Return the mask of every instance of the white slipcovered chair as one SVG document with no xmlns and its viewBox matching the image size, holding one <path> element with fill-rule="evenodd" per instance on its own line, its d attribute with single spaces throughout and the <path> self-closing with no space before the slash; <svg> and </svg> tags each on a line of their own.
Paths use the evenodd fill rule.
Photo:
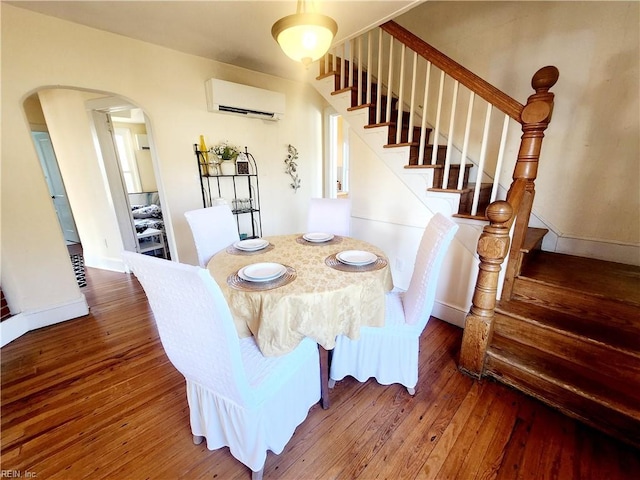
<svg viewBox="0 0 640 480">
<path fill-rule="evenodd" d="M 320 370 L 317 344 L 306 337 L 293 352 L 278 357 L 263 357 L 253 338 L 239 338 L 227 303 L 220 289 L 206 269 L 125 251 L 122 256 L 144 288 L 156 322 L 163 347 L 172 364 L 185 377 L 191 429 L 194 443 L 198 444 L 205 440 L 208 449 L 213 450 L 228 446 L 232 455 L 252 470 L 254 479 L 261 479 L 268 449 L 277 454 L 281 453 L 297 427 L 306 417 L 310 408 L 320 400 Z"/>
<path fill-rule="evenodd" d="M 185 212 L 186 219 L 190 227 L 196 248 L 199 264 L 204 269 L 213 255 L 230 245 L 239 240 L 239 236 L 235 219 L 228 205 L 217 205 L 214 206 Z"/>
<path fill-rule="evenodd" d="M 404 385 L 413 396 L 418 378 L 419 339 L 429 319 L 434 304 L 438 277 L 445 255 L 458 227 L 453 221 L 438 213 L 431 219 L 424 232 L 418 249 L 414 269 L 408 290 L 404 292 L 394 289 L 385 296 L 385 323 L 382 328 L 370 327 L 361 327 L 359 340 L 352 340 L 343 335 L 337 337 L 331 362 L 329 387 L 333 388 L 335 382 L 349 375 L 362 382 L 374 376 L 380 384 L 387 385 L 398 383 Z"/>
<path fill-rule="evenodd" d="M 351 208 L 351 199 L 312 198 L 309 206 L 307 220 L 307 232 L 320 232 L 346 236 L 350 236 Z"/>
</svg>

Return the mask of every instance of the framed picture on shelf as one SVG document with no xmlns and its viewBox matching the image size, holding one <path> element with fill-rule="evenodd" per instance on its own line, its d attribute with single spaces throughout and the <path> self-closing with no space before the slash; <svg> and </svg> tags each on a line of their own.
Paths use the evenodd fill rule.
<svg viewBox="0 0 640 480">
<path fill-rule="evenodd" d="M 248 156 L 244 153 L 240 153 L 236 159 L 236 175 L 249 175 L 250 173 Z"/>
</svg>

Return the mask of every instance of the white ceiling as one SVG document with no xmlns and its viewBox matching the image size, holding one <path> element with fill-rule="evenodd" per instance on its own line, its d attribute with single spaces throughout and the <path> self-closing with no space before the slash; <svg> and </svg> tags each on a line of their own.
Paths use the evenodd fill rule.
<svg viewBox="0 0 640 480">
<path fill-rule="evenodd" d="M 289 79 L 302 80 L 306 77 L 304 67 L 285 56 L 271 36 L 271 27 L 279 18 L 296 13 L 296 1 L 246 0 L 206 0 L 192 1 L 186 0 L 166 1 L 148 0 L 126 1 L 101 0 L 93 1 L 28 1 L 19 0 L 5 2 L 13 5 L 88 26 L 229 64 Z M 333 43 L 338 43 L 409 10 L 426 0 L 316 0 L 316 10 L 320 13 L 331 16 L 338 24 L 338 32 Z"/>
</svg>

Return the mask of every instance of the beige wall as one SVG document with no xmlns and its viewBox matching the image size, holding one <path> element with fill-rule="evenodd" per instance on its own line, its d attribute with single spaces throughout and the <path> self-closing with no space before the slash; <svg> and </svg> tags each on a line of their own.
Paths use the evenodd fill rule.
<svg viewBox="0 0 640 480">
<path fill-rule="evenodd" d="M 88 156 L 92 142 L 87 113 L 82 112 L 84 97 L 77 89 L 89 91 L 89 95 L 113 93 L 142 108 L 149 118 L 148 129 L 154 143 L 158 186 L 163 192 L 163 207 L 169 227 L 174 258 L 187 263 L 197 263 L 192 239 L 183 215 L 185 211 L 202 207 L 197 165 L 193 153 L 193 145 L 203 133 L 210 144 L 225 139 L 247 147 L 259 162 L 264 234 L 270 235 L 302 230 L 309 198 L 321 195 L 321 168 L 316 167 L 322 160 L 322 99 L 311 87 L 181 53 L 34 13 L 2 3 L 2 119 L 2 286 L 14 313 L 30 309 L 46 309 L 52 305 L 73 301 L 81 295 L 75 281 L 62 235 L 49 199 L 46 185 L 29 133 L 29 125 L 23 109 L 23 101 L 34 92 L 47 87 L 62 87 L 47 92 L 55 92 L 55 100 L 50 99 L 47 118 L 61 118 L 56 151 L 66 170 L 79 169 L 68 192 L 74 203 L 83 202 L 87 211 L 80 211 L 80 217 L 87 216 L 88 209 L 99 208 L 102 213 L 86 226 L 96 244 L 95 255 L 103 255 L 108 262 L 118 255 L 117 231 L 107 207 L 109 199 L 102 184 L 103 175 L 94 153 Z M 287 105 L 285 120 L 274 122 L 206 112 L 204 82 L 212 76 L 285 93 Z M 303 181 L 302 188 L 294 194 L 283 168 L 288 144 L 294 145 L 300 152 L 299 173 Z M 76 132 L 70 131 L 75 122 Z"/>
<path fill-rule="evenodd" d="M 560 80 L 553 90 L 556 95 L 554 117 L 543 144 L 534 212 L 557 236 L 551 249 L 595 257 L 606 250 L 615 259 L 617 249 L 624 249 L 620 261 L 639 262 L 640 228 L 640 112 L 639 97 L 640 27 L 639 2 L 445 2 L 429 1 L 395 20 L 455 60 L 523 103 L 532 92 L 529 81 L 536 70 L 546 64 L 559 67 Z M 504 169 L 510 179 L 514 158 L 512 154 Z"/>
</svg>

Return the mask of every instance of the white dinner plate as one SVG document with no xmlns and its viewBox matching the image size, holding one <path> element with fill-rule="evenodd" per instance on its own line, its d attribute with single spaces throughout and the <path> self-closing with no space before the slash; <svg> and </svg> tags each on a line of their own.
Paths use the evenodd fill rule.
<svg viewBox="0 0 640 480">
<path fill-rule="evenodd" d="M 278 263 L 254 263 L 256 264 L 251 264 L 244 267 L 238 271 L 238 276 L 245 281 L 256 282 L 264 282 L 274 280 L 280 277 L 286 273 L 286 267 Z"/>
<path fill-rule="evenodd" d="M 268 246 L 269 242 L 263 239 L 258 238 L 256 239 L 249 239 L 238 241 L 233 244 L 235 248 L 245 251 L 255 251 L 260 250 Z"/>
<path fill-rule="evenodd" d="M 319 243 L 330 241 L 334 238 L 333 234 L 321 232 L 312 232 L 303 234 L 303 239 L 310 242 Z"/>
<path fill-rule="evenodd" d="M 376 261 L 378 257 L 374 254 L 370 252 L 355 250 L 346 250 L 348 251 L 343 251 L 336 254 L 336 258 L 341 262 L 350 265 L 361 266 L 370 264 Z"/>
</svg>

